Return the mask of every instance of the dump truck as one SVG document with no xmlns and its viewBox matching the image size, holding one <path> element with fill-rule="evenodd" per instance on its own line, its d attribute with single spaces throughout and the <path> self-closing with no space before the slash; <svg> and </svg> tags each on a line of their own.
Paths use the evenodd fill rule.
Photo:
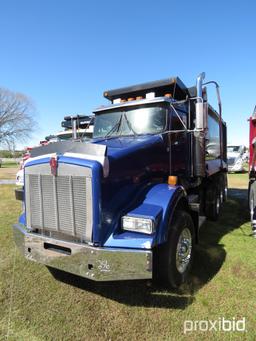
<svg viewBox="0 0 256 341">
<path fill-rule="evenodd" d="M 15 241 L 22 254 L 29 260 L 44 264 L 53 271 L 70 273 L 96 281 L 108 281 L 142 279 L 151 279 L 162 282 L 175 289 L 188 280 L 193 260 L 195 245 L 199 240 L 199 230 L 206 218 L 217 220 L 223 203 L 226 199 L 227 187 L 226 125 L 222 118 L 222 109 L 218 83 L 214 81 L 204 82 L 205 74 L 201 73 L 197 78 L 195 86 L 188 87 L 177 77 L 106 91 L 103 95 L 110 103 L 95 110 L 93 139 L 89 144 L 82 141 L 63 141 L 32 149 L 30 158 L 24 167 L 25 175 L 24 187 L 15 197 L 23 201 L 23 212 L 13 227 Z M 210 85 L 215 86 L 218 102 L 218 112 L 208 103 L 207 90 Z"/>
</svg>

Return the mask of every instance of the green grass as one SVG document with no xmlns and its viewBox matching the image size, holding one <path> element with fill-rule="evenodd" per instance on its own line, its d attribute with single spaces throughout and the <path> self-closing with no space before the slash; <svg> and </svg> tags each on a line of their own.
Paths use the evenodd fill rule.
<svg viewBox="0 0 256 341">
<path fill-rule="evenodd" d="M 6 162 L 4 162 L 2 163 L 1 168 L 17 168 L 19 165 L 20 164 L 12 161 L 8 162 L 10 161 Z"/>
<path fill-rule="evenodd" d="M 176 293 L 146 285 L 145 281 L 99 284 L 69 276 L 64 277 L 62 282 L 56 280 L 44 266 L 24 260 L 15 248 L 12 236 L 11 226 L 17 219 L 20 209 L 20 204 L 14 200 L 13 186 L 1 185 L 0 191 L 0 340 L 11 340 L 34 341 L 51 340 L 189 340 L 224 340 L 239 339 L 255 340 L 256 318 L 256 240 L 249 237 L 250 227 L 245 198 L 246 190 L 231 190 L 232 195 L 224 207 L 221 218 L 217 223 L 207 222 L 201 230 L 201 241 L 197 248 L 195 263 L 190 283 L 180 293 Z M 228 319 L 245 317 L 247 333 L 231 332 L 194 332 L 183 335 L 183 325 L 185 320 L 217 320 L 221 317 Z M 247 179 L 242 175 L 229 175 L 229 182 L 236 189 L 239 178 L 241 187 L 246 187 Z"/>
</svg>

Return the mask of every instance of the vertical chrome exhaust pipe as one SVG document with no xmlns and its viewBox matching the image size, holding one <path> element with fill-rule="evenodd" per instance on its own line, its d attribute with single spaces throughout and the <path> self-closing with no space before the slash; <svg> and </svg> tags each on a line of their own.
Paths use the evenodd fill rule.
<svg viewBox="0 0 256 341">
<path fill-rule="evenodd" d="M 203 72 L 199 74 L 197 78 L 196 84 L 197 92 L 197 97 L 202 97 L 202 89 L 203 81 L 205 78 L 205 72 Z"/>
<path fill-rule="evenodd" d="M 204 112 L 203 95 L 203 91 L 202 89 L 203 85 L 203 81 L 205 78 L 205 73 L 203 72 L 198 75 L 196 83 L 197 92 L 196 111 L 196 121 L 195 128 L 199 130 L 204 128 Z"/>
<path fill-rule="evenodd" d="M 76 140 L 77 138 L 77 119 L 72 117 L 71 118 L 72 126 L 72 130 L 73 140 Z"/>
<path fill-rule="evenodd" d="M 196 115 L 195 119 L 194 140 L 194 166 L 195 176 L 205 176 L 205 138 L 204 134 L 205 120 L 204 110 L 203 95 L 203 81 L 205 77 L 205 72 L 199 74 L 196 81 L 197 97 L 195 105 L 195 109 Z"/>
</svg>

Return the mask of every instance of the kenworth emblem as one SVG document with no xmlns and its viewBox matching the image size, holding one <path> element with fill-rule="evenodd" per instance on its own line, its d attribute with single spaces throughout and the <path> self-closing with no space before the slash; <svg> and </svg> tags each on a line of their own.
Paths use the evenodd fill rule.
<svg viewBox="0 0 256 341">
<path fill-rule="evenodd" d="M 56 155 L 52 157 L 51 158 L 50 160 L 51 174 L 54 176 L 58 175 L 57 174 L 58 160 L 57 155 Z"/>
<path fill-rule="evenodd" d="M 109 272 L 110 270 L 110 265 L 107 260 L 98 260 L 98 269 L 102 272 Z"/>
</svg>

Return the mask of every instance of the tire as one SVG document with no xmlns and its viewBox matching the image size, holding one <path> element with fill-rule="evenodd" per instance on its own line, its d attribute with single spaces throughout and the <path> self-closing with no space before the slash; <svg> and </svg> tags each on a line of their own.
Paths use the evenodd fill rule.
<svg viewBox="0 0 256 341">
<path fill-rule="evenodd" d="M 250 212 L 251 217 L 251 221 L 252 221 L 254 217 L 255 205 L 256 200 L 255 199 L 256 195 L 255 194 L 255 180 L 250 180 L 248 190 L 248 204 Z"/>
<path fill-rule="evenodd" d="M 228 188 L 227 175 L 226 173 L 222 173 L 220 176 L 220 194 L 221 204 L 227 201 L 227 190 Z"/>
<path fill-rule="evenodd" d="M 185 211 L 177 210 L 173 218 L 170 227 L 168 239 L 166 243 L 158 248 L 155 253 L 156 260 L 154 263 L 154 278 L 155 278 L 166 286 L 173 288 L 177 288 L 187 281 L 193 262 L 195 238 L 194 225 L 191 216 Z"/>
<path fill-rule="evenodd" d="M 210 220 L 214 221 L 218 220 L 219 215 L 220 213 L 221 203 L 221 199 L 220 190 L 215 183 L 213 183 L 207 188 L 206 193 L 205 212 L 206 217 Z"/>
<path fill-rule="evenodd" d="M 227 173 L 225 173 L 225 179 L 224 177 L 225 181 L 224 187 L 225 185 L 224 190 L 224 202 L 226 202 L 228 198 L 228 184 Z"/>
</svg>

